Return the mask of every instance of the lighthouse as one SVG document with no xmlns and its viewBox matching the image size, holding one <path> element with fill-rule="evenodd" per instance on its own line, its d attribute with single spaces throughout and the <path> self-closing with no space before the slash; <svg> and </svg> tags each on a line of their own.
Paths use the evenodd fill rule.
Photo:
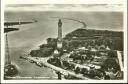
<svg viewBox="0 0 128 84">
<path fill-rule="evenodd" d="M 57 48 L 60 49 L 62 48 L 62 24 L 61 19 L 59 19 L 58 24 L 58 35 L 57 44 Z"/>
</svg>

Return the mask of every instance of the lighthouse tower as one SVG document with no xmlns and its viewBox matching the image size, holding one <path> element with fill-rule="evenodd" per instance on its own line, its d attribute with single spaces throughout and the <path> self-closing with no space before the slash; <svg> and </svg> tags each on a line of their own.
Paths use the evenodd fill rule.
<svg viewBox="0 0 128 84">
<path fill-rule="evenodd" d="M 57 44 L 57 48 L 60 49 L 62 48 L 62 24 L 61 19 L 59 19 L 58 24 L 58 37 Z"/>
</svg>

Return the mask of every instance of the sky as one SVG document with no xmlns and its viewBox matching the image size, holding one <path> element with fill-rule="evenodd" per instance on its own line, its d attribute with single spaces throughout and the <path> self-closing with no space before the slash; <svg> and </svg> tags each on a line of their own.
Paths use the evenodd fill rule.
<svg viewBox="0 0 128 84">
<path fill-rule="evenodd" d="M 3 0 L 5 9 L 5 11 L 123 11 L 123 1 L 125 0 Z"/>
<path fill-rule="evenodd" d="M 5 5 L 5 11 L 107 11 L 105 12 L 110 11 L 116 11 L 120 12 L 118 11 L 123 11 L 123 5 L 121 4 L 9 4 Z"/>
</svg>

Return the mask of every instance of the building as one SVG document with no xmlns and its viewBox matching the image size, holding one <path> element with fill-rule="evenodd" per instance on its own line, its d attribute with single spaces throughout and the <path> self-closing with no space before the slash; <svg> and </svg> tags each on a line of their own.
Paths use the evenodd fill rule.
<svg viewBox="0 0 128 84">
<path fill-rule="evenodd" d="M 58 49 L 62 48 L 62 24 L 61 19 L 59 19 L 58 24 L 58 34 L 57 47 Z"/>
</svg>

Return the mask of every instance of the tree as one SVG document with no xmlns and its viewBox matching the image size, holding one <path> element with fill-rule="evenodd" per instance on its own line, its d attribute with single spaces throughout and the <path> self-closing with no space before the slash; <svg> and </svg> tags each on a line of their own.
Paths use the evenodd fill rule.
<svg viewBox="0 0 128 84">
<path fill-rule="evenodd" d="M 109 59 L 106 59 L 103 63 L 102 67 L 100 67 L 104 70 L 107 70 L 108 68 L 111 69 L 112 68 L 116 70 L 116 71 L 120 70 L 120 66 L 119 65 L 115 59 L 107 58 Z"/>
</svg>

